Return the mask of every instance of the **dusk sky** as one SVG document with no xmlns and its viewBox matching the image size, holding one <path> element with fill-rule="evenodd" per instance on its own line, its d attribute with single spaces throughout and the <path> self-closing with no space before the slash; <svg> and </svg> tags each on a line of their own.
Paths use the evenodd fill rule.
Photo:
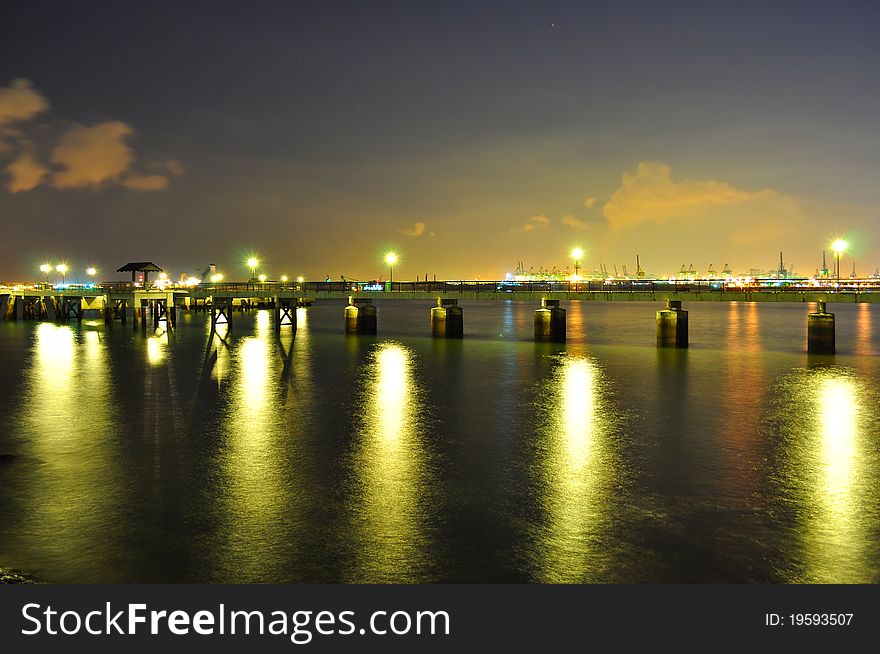
<svg viewBox="0 0 880 654">
<path fill-rule="evenodd" d="M 86 265 L 98 265 L 103 280 L 125 278 L 114 270 L 128 261 L 152 260 L 176 275 L 216 264 L 229 280 L 248 276 L 242 261 L 253 251 L 267 274 L 366 279 L 388 274 L 381 255 L 389 248 L 400 253 L 395 279 L 420 277 L 497 279 L 517 266 L 566 266 L 573 245 L 585 248 L 584 268 L 625 264 L 634 272 L 636 253 L 649 273 L 675 273 L 684 263 L 700 270 L 729 263 L 736 273 L 774 266 L 780 249 L 798 273 L 812 274 L 831 238 L 845 233 L 851 244 L 843 269 L 869 275 L 880 265 L 880 2 L 533 2 L 28 2 L 4 2 L 0 33 L 0 281 L 39 277 L 39 263 L 67 261 L 80 277 Z"/>
</svg>

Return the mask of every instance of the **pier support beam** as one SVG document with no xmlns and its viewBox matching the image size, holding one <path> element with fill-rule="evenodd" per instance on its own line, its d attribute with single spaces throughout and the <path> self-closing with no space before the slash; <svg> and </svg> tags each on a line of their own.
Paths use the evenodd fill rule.
<svg viewBox="0 0 880 654">
<path fill-rule="evenodd" d="M 227 325 L 227 330 L 231 331 L 232 327 L 232 310 L 233 302 L 232 298 L 213 297 L 211 305 L 211 328 L 213 333 L 218 325 Z"/>
<path fill-rule="evenodd" d="M 374 335 L 377 333 L 377 311 L 376 307 L 372 305 L 372 299 L 355 299 L 349 296 L 349 305 L 345 307 L 344 314 L 345 330 L 345 334 Z"/>
<path fill-rule="evenodd" d="M 276 333 L 280 333 L 282 325 L 290 325 L 294 334 L 297 330 L 296 301 L 292 299 L 275 298 L 274 303 L 274 325 Z"/>
<path fill-rule="evenodd" d="M 682 309 L 682 301 L 666 299 L 666 309 L 656 312 L 656 338 L 658 347 L 688 348 L 688 312 Z"/>
<path fill-rule="evenodd" d="M 534 337 L 536 342 L 566 342 L 566 311 L 559 307 L 559 300 L 553 300 L 541 299 L 541 309 L 534 310 Z"/>
<path fill-rule="evenodd" d="M 430 314 L 432 338 L 463 338 L 463 313 L 456 299 L 442 299 L 438 297 L 437 302 L 437 306 L 432 308 Z"/>
<path fill-rule="evenodd" d="M 835 314 L 826 312 L 826 301 L 819 301 L 817 312 L 808 314 L 807 319 L 807 350 L 809 354 L 835 354 Z"/>
</svg>

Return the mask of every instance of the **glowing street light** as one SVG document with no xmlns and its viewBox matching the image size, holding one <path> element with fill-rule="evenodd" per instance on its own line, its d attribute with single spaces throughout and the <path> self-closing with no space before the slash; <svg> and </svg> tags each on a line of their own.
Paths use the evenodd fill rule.
<svg viewBox="0 0 880 654">
<path fill-rule="evenodd" d="M 94 278 L 97 272 L 96 268 L 94 267 L 90 267 L 86 269 L 86 274 L 91 277 Z"/>
<path fill-rule="evenodd" d="M 832 242 L 831 247 L 832 251 L 835 253 L 836 261 L 836 277 L 839 285 L 840 279 L 841 261 L 843 253 L 846 251 L 848 244 L 844 239 L 838 238 Z"/>
<path fill-rule="evenodd" d="M 279 278 L 282 283 L 286 283 L 288 281 L 288 277 L 287 275 L 283 275 Z"/>
<path fill-rule="evenodd" d="M 56 271 L 60 273 L 62 278 L 62 285 L 64 285 L 66 272 L 68 271 L 68 266 L 65 264 L 58 264 L 56 267 Z"/>
<path fill-rule="evenodd" d="M 254 257 L 249 257 L 246 263 L 249 268 L 250 268 L 251 272 L 251 278 L 256 277 L 256 270 L 259 265 L 258 259 Z"/>
<path fill-rule="evenodd" d="M 49 283 L 49 275 L 52 269 L 51 265 L 47 263 L 45 263 L 40 266 L 40 271 L 46 275 L 46 280 L 47 286 Z"/>
<path fill-rule="evenodd" d="M 296 281 L 299 283 L 303 283 L 304 281 L 304 277 L 302 276 L 298 276 Z"/>
<path fill-rule="evenodd" d="M 210 281 L 215 284 L 223 280 L 223 275 L 220 273 L 216 273 L 212 275 L 211 274 Z"/>
<path fill-rule="evenodd" d="M 398 259 L 397 253 L 390 252 L 385 255 L 385 261 L 389 266 L 390 271 L 389 280 L 393 291 L 393 266 L 397 263 Z"/>
<path fill-rule="evenodd" d="M 261 283 L 265 283 L 267 279 L 267 276 L 264 274 L 260 274 L 258 278 Z"/>
<path fill-rule="evenodd" d="M 574 261 L 575 274 L 575 278 L 577 278 L 582 259 L 584 255 L 584 250 L 580 247 L 574 247 L 571 252 L 571 256 Z"/>
</svg>

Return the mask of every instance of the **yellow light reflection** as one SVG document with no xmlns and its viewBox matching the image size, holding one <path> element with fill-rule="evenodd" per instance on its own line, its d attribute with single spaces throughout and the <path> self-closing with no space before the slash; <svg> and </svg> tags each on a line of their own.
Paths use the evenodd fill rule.
<svg viewBox="0 0 880 654">
<path fill-rule="evenodd" d="M 165 361 L 167 354 L 168 337 L 166 332 L 161 334 L 152 336 L 147 339 L 147 359 L 150 365 L 157 366 Z"/>
<path fill-rule="evenodd" d="M 269 330 L 258 328 L 269 313 L 262 311 L 257 314 L 257 335 L 243 338 L 237 342 L 231 357 L 231 404 L 222 428 L 224 443 L 219 470 L 223 483 L 222 492 L 226 507 L 222 529 L 224 535 L 223 546 L 212 553 L 220 559 L 218 563 L 232 578 L 254 581 L 266 581 L 279 577 L 285 556 L 272 549 L 287 546 L 277 530 L 285 521 L 285 502 L 291 477 L 295 472 L 288 467 L 288 456 L 291 443 L 284 440 L 288 432 L 283 423 L 277 395 L 277 360 Z M 226 346 L 218 346 L 218 363 L 226 354 Z"/>
<path fill-rule="evenodd" d="M 28 456 L 40 461 L 29 478 L 26 494 L 19 499 L 28 505 L 28 530 L 32 551 L 28 559 L 34 567 L 58 565 L 58 561 L 77 561 L 74 571 L 57 570 L 60 581 L 77 580 L 97 581 L 119 574 L 108 554 L 114 551 L 120 522 L 117 510 L 119 489 L 124 487 L 123 473 L 114 450 L 114 428 L 118 421 L 109 372 L 107 347 L 100 334 L 45 322 L 35 327 L 32 368 L 25 371 L 27 383 L 23 396 L 18 399 L 26 428 Z M 101 548 L 93 545 L 98 534 L 103 541 Z"/>
<path fill-rule="evenodd" d="M 423 538 L 421 490 L 425 485 L 424 455 L 419 426 L 419 389 L 413 378 L 411 351 L 396 343 L 385 343 L 372 352 L 363 398 L 362 431 L 356 466 L 361 482 L 361 505 L 357 522 L 360 527 L 357 549 L 358 567 L 351 575 L 352 581 L 389 582 L 415 581 L 425 569 L 427 552 L 421 543 Z"/>
<path fill-rule="evenodd" d="M 544 427 L 538 435 L 547 453 L 540 464 L 545 512 L 544 522 L 539 530 L 537 578 L 541 582 L 568 583 L 601 580 L 601 572 L 607 552 L 600 542 L 608 528 L 612 501 L 609 485 L 614 476 L 613 458 L 608 445 L 610 425 L 601 390 L 601 371 L 590 358 L 568 357 L 555 367 L 551 378 Z"/>
<path fill-rule="evenodd" d="M 872 533 L 875 527 L 874 517 L 877 505 L 876 474 L 872 466 L 866 466 L 866 447 L 874 433 L 877 418 L 872 389 L 850 370 L 833 367 L 821 367 L 792 378 L 796 383 L 792 394 L 786 444 L 789 466 L 785 471 L 786 487 L 800 519 L 798 526 L 803 548 L 802 566 L 792 580 L 804 583 L 864 583 L 873 581 Z"/>
<path fill-rule="evenodd" d="M 839 378 L 830 378 L 822 380 L 819 391 L 819 413 L 821 424 L 821 459 L 824 491 L 822 495 L 825 507 L 834 519 L 842 521 L 841 527 L 845 526 L 851 498 L 852 475 L 856 452 L 855 446 L 858 429 L 854 391 L 851 380 Z"/>
</svg>

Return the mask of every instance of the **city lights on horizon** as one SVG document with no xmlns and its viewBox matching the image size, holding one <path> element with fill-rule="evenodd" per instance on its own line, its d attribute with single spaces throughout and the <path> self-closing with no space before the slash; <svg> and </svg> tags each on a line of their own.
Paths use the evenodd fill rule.
<svg viewBox="0 0 880 654">
<path fill-rule="evenodd" d="M 619 272 L 620 263 L 615 264 L 613 272 L 603 263 L 596 264 L 592 259 L 601 262 L 600 255 L 591 248 L 572 244 L 567 251 L 569 264 L 558 267 L 546 267 L 518 270 L 516 274 L 507 273 L 506 277 L 532 281 L 549 280 L 578 282 L 604 280 L 648 279 L 677 281 L 694 280 L 729 280 L 745 278 L 778 278 L 776 266 L 765 269 L 753 268 L 742 272 L 734 271 L 726 264 L 724 274 L 717 273 L 711 263 L 706 273 L 695 270 L 692 264 L 688 270 L 662 272 L 644 273 L 637 263 L 637 273 L 627 272 L 626 264 Z M 75 284 L 80 283 L 74 271 L 87 275 L 84 281 L 93 284 L 97 282 L 98 267 L 91 264 L 87 267 L 72 266 L 67 263 L 53 263 L 44 259 L 42 263 L 36 265 L 43 277 L 42 282 L 52 284 L 51 275 L 53 271 L 61 276 L 61 283 L 65 283 L 69 276 Z M 304 283 L 306 278 L 303 274 L 294 276 L 286 274 L 272 275 L 270 270 L 262 266 L 261 257 L 250 255 L 242 259 L 251 273 L 251 282 L 268 283 L 272 280 L 287 283 L 294 280 L 298 283 Z M 829 277 L 841 277 L 840 263 L 845 253 L 852 262 L 853 243 L 843 235 L 827 240 L 826 251 L 832 255 L 837 265 Z M 174 285 L 192 285 L 192 279 L 213 283 L 217 283 L 226 278 L 222 273 L 205 271 L 192 273 L 183 272 L 170 276 L 164 272 L 157 275 L 159 280 L 175 280 Z M 381 260 L 387 267 L 388 279 L 393 282 L 394 269 L 401 263 L 401 257 L 397 249 L 387 249 L 381 256 Z M 798 275 L 793 274 L 787 264 L 785 276 L 790 279 L 808 279 L 822 276 L 818 266 L 815 276 L 810 273 L 807 266 L 802 265 Z M 490 274 L 486 276 L 476 276 L 471 279 L 488 281 L 505 278 L 503 272 L 493 278 Z M 362 275 L 362 279 L 382 279 L 381 275 L 372 277 Z M 866 270 L 863 277 L 878 277 Z M 588 249 L 591 253 L 591 261 L 586 261 Z M 856 274 L 854 269 L 848 277 L 855 278 Z M 212 263 L 211 270 L 217 270 Z"/>
</svg>

